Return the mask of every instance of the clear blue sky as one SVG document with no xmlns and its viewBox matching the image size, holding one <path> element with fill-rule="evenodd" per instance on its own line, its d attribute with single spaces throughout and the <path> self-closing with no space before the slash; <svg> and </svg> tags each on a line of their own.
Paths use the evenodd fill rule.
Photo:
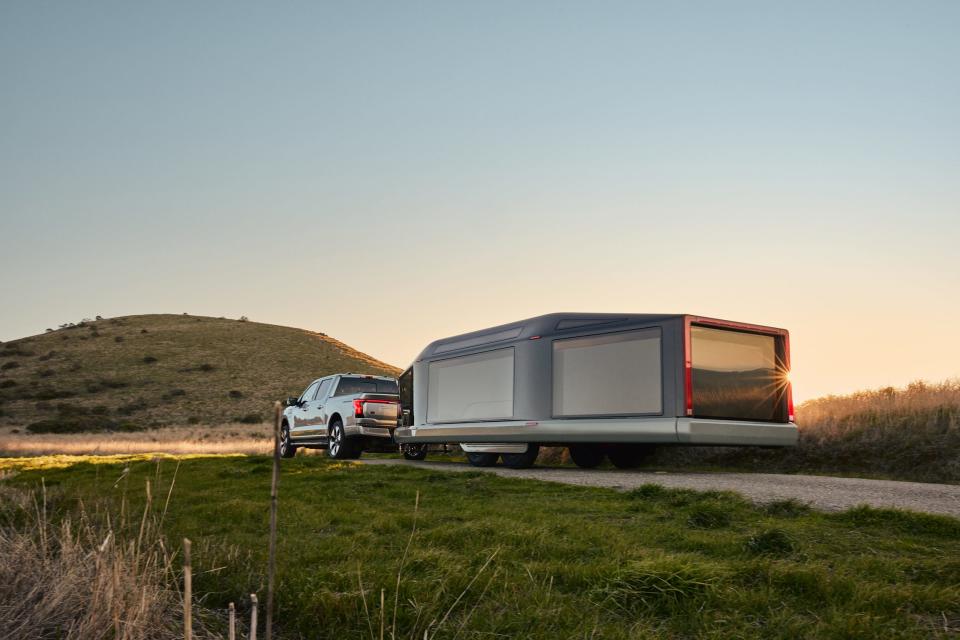
<svg viewBox="0 0 960 640">
<path fill-rule="evenodd" d="M 12 339 L 86 316 L 166 312 L 249 318 L 322 331 L 401 367 L 434 338 L 550 311 L 689 312 L 785 326 L 793 331 L 797 397 L 960 374 L 960 2 L 302 3 L 7 2 L 0 7 L 0 337 Z"/>
</svg>

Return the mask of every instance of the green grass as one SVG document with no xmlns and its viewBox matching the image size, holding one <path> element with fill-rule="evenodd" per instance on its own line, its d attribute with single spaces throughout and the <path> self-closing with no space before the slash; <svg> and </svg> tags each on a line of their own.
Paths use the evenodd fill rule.
<svg viewBox="0 0 960 640">
<path fill-rule="evenodd" d="M 498 477 L 478 471 L 450 473 L 425 469 L 334 463 L 312 456 L 283 461 L 281 482 L 278 605 L 281 638 L 368 638 L 378 636 L 380 591 L 384 589 L 386 635 L 389 639 L 396 596 L 397 637 L 454 638 L 528 637 L 533 638 L 908 638 L 955 637 L 960 629 L 960 521 L 945 517 L 863 508 L 828 515 L 787 501 L 758 508 L 732 493 L 668 490 L 652 484 L 627 492 Z M 256 590 L 263 599 L 271 460 L 261 457 L 182 459 L 164 525 L 171 542 L 186 536 L 194 541 L 195 587 L 209 607 L 222 608 Z M 170 456 L 154 462 L 141 456 L 79 463 L 62 459 L 0 459 L 7 485 L 37 487 L 43 476 L 49 505 L 61 515 L 104 498 L 130 514 L 133 527 L 143 506 L 145 480 L 153 481 L 154 510 L 161 510 L 177 464 Z M 396 593 L 397 573 L 415 522 L 416 528 Z"/>
</svg>

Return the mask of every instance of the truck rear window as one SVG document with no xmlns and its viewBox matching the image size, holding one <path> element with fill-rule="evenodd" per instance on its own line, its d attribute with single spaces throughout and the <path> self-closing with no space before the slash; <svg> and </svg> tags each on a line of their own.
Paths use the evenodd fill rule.
<svg viewBox="0 0 960 640">
<path fill-rule="evenodd" d="M 340 381 L 335 395 L 350 395 L 364 393 L 377 393 L 398 394 L 398 387 L 396 381 L 365 378 L 349 378 L 343 377 Z"/>
<path fill-rule="evenodd" d="M 693 414 L 698 417 L 767 421 L 786 421 L 785 378 L 778 364 L 777 336 L 693 325 L 690 329 L 691 336 Z"/>
</svg>

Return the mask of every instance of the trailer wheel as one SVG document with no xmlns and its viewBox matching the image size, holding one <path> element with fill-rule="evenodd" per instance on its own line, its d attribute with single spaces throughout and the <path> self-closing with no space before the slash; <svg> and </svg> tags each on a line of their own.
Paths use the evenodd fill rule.
<svg viewBox="0 0 960 640">
<path fill-rule="evenodd" d="M 585 468 L 596 468 L 603 462 L 605 455 L 603 449 L 599 445 L 589 444 L 569 445 L 569 451 L 571 459 L 578 467 Z"/>
<path fill-rule="evenodd" d="M 295 456 L 297 448 L 290 442 L 289 424 L 285 421 L 281 424 L 279 448 L 280 457 L 284 458 L 292 458 Z"/>
<path fill-rule="evenodd" d="M 495 466 L 500 455 L 497 453 L 474 452 L 468 452 L 466 455 L 468 461 L 472 466 L 479 467 L 490 467 Z"/>
<path fill-rule="evenodd" d="M 620 469 L 631 469 L 639 466 L 653 453 L 653 446 L 642 444 L 621 444 L 612 446 L 607 455 L 613 465 Z"/>
<path fill-rule="evenodd" d="M 501 459 L 505 467 L 516 469 L 522 469 L 532 467 L 538 456 L 540 447 L 536 444 L 528 444 L 526 453 L 501 453 Z"/>
<path fill-rule="evenodd" d="M 404 458 L 408 460 L 419 461 L 423 460 L 427 457 L 428 445 L 426 444 L 403 444 L 401 447 Z"/>
</svg>

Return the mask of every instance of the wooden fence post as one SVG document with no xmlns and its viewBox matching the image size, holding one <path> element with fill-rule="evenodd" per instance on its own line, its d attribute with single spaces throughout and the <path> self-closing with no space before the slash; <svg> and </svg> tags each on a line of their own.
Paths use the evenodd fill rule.
<svg viewBox="0 0 960 640">
<path fill-rule="evenodd" d="M 273 457 L 269 530 L 268 569 L 266 613 L 266 625 L 265 636 L 266 640 L 272 640 L 273 613 L 274 601 L 274 583 L 276 560 L 277 521 L 278 499 L 278 490 L 280 470 L 280 427 L 282 410 L 281 403 L 277 401 L 274 405 L 274 440 Z"/>
<path fill-rule="evenodd" d="M 251 612 L 251 618 L 249 640 L 256 640 L 257 636 L 257 610 L 258 600 L 256 594 L 251 594 L 251 603 L 252 607 Z"/>
<path fill-rule="evenodd" d="M 236 625 L 235 606 L 233 602 L 230 602 L 228 609 L 228 640 L 236 640 Z"/>
<path fill-rule="evenodd" d="M 183 539 L 184 567 L 184 582 L 183 603 L 184 625 L 184 636 L 185 640 L 192 640 L 192 577 L 191 554 L 191 541 L 186 538 Z"/>
</svg>

